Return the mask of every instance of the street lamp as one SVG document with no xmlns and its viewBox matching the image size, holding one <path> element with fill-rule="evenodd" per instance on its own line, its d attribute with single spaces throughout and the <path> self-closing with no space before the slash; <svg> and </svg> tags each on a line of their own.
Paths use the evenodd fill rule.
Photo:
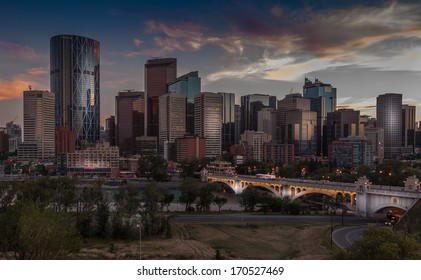
<svg viewBox="0 0 421 280">
<path fill-rule="evenodd" d="M 142 226 L 141 219 L 141 215 L 139 215 L 139 225 L 138 223 L 137 228 L 139 228 L 139 260 L 141 260 L 141 253 L 142 255 L 141 246 L 141 235 L 142 229 L 141 224 Z"/>
</svg>

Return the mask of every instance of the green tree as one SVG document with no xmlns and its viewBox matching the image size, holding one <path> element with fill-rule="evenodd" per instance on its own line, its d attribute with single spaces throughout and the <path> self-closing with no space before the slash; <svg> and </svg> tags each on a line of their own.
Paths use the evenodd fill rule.
<svg viewBox="0 0 421 280">
<path fill-rule="evenodd" d="M 218 213 L 220 213 L 222 206 L 226 204 L 228 201 L 226 197 L 219 196 L 215 196 L 213 199 L 213 203 L 217 205 L 218 209 Z"/>
<path fill-rule="evenodd" d="M 168 190 L 163 190 L 164 197 L 161 203 L 161 208 L 165 207 L 167 208 L 167 212 L 169 211 L 168 209 L 170 204 L 174 201 L 175 196 L 174 194 L 167 191 Z"/>
<path fill-rule="evenodd" d="M 144 191 L 144 207 L 145 211 L 150 212 L 154 212 L 161 211 L 162 209 L 162 204 L 161 204 L 164 199 L 164 193 L 162 189 L 155 182 L 151 182 L 151 183 L 146 184 Z"/>
<path fill-rule="evenodd" d="M 129 184 L 126 186 L 120 186 L 118 192 L 115 194 L 114 199 L 116 207 L 116 211 L 121 213 L 129 219 L 139 212 L 140 205 L 139 192 L 139 188 L 133 184 Z"/>
<path fill-rule="evenodd" d="M 261 196 L 261 192 L 256 188 L 250 185 L 244 190 L 243 191 L 240 196 L 241 201 L 241 206 L 245 208 L 245 211 L 249 211 L 253 212 L 254 211 L 256 206 L 259 202 Z"/>
<path fill-rule="evenodd" d="M 212 203 L 214 197 L 211 186 L 207 185 L 202 187 L 201 187 L 198 195 L 197 208 L 198 211 L 210 211 L 210 206 Z"/>
<path fill-rule="evenodd" d="M 5 213 L 0 214 L 0 249 L 7 257 L 11 257 L 15 259 L 35 259 L 39 260 L 67 258 L 70 254 L 78 251 L 80 243 L 80 238 L 68 215 L 69 214 L 56 212 L 50 209 L 45 209 L 38 206 L 32 202 L 26 202 L 17 204 L 8 208 Z"/>
<path fill-rule="evenodd" d="M 371 227 L 363 232 L 361 239 L 357 240 L 349 247 L 345 253 L 337 255 L 337 257 L 342 259 L 363 260 L 394 260 L 417 259 L 421 259 L 421 246 L 418 240 L 413 235 L 405 233 L 401 231 L 395 231 L 390 228 Z"/>
<path fill-rule="evenodd" d="M 185 211 L 189 211 L 192 203 L 196 200 L 200 190 L 198 182 L 192 178 L 187 178 L 181 183 L 180 188 L 181 194 L 179 200 L 180 202 L 185 204 Z"/>
<path fill-rule="evenodd" d="M 16 194 L 16 188 L 12 185 L 7 182 L 1 182 L 0 185 L 0 212 L 4 212 L 8 206 L 9 208 L 10 204 L 11 206 Z"/>
<path fill-rule="evenodd" d="M 192 159 L 187 159 L 183 160 L 180 162 L 181 174 L 183 178 L 191 178 L 193 177 L 195 172 L 199 169 L 200 164 L 200 160 L 196 158 L 190 158 Z"/>
</svg>

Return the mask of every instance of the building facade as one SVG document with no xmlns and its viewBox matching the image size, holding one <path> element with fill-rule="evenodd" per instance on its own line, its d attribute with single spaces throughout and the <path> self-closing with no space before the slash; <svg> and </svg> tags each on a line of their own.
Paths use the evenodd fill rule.
<svg viewBox="0 0 421 280">
<path fill-rule="evenodd" d="M 200 159 L 206 157 L 206 140 L 204 137 L 192 136 L 189 135 L 184 137 L 175 139 L 176 151 L 177 162 L 180 162 L 184 160 L 189 160 L 193 158 L 197 158 Z"/>
<path fill-rule="evenodd" d="M 306 77 L 303 88 L 303 96 L 310 99 L 311 111 L 317 112 L 317 124 L 316 128 L 317 148 L 317 155 L 327 155 L 327 151 L 328 147 L 327 142 L 325 136 L 325 127 L 327 119 L 327 113 L 336 111 L 337 101 L 337 90 L 330 84 L 326 84 L 317 79 L 313 82 Z"/>
<path fill-rule="evenodd" d="M 350 136 L 345 138 L 341 138 L 332 142 L 329 146 L 329 161 L 335 164 L 340 167 L 348 167 L 357 168 L 363 166 L 368 166 L 373 167 L 375 162 L 374 157 L 374 145 L 364 136 Z"/>
<path fill-rule="evenodd" d="M 115 124 L 116 146 L 118 146 L 121 154 L 125 155 L 130 154 L 135 154 L 135 139 L 144 135 L 144 125 L 145 105 L 144 92 L 134 91 L 127 91 L 123 92 L 119 92 L 115 99 L 115 111 L 116 117 Z"/>
<path fill-rule="evenodd" d="M 174 143 L 175 139 L 178 138 L 184 137 L 186 130 L 186 97 L 175 93 L 170 94 L 166 94 L 161 96 L 159 100 L 160 101 L 159 106 L 160 110 L 159 117 L 159 138 L 158 153 L 162 155 L 166 154 L 165 158 L 168 159 L 168 148 L 166 153 L 164 153 L 164 145 L 166 142 L 169 149 L 169 143 Z"/>
<path fill-rule="evenodd" d="M 402 105 L 402 140 L 403 154 L 414 153 L 415 151 L 415 141 L 416 121 L 415 119 L 416 115 L 416 106 L 406 105 Z"/>
<path fill-rule="evenodd" d="M 50 43 L 50 91 L 54 93 L 56 98 L 55 115 L 55 127 L 67 127 L 76 132 L 76 146 L 78 150 L 81 146 L 81 142 L 94 143 L 99 140 L 100 136 L 100 45 L 98 41 L 80 36 L 70 35 L 58 35 L 51 38 Z"/>
<path fill-rule="evenodd" d="M 246 143 L 252 147 L 252 158 L 250 159 L 257 161 L 262 161 L 264 157 L 264 151 L 263 147 L 265 142 L 266 143 L 271 142 L 272 138 L 271 136 L 266 133 L 258 131 L 254 131 L 246 130 L 241 136 L 241 141 L 242 143 Z"/>
<path fill-rule="evenodd" d="M 144 67 L 144 76 L 146 108 L 145 135 L 146 136 L 158 137 L 159 133 L 159 97 L 168 93 L 168 85 L 175 81 L 177 76 L 177 60 L 174 58 L 156 58 L 147 60 L 147 61 Z"/>
<path fill-rule="evenodd" d="M 377 126 L 384 129 L 384 141 L 385 157 L 395 157 L 401 155 L 402 141 L 402 94 L 394 93 L 386 93 L 377 97 Z"/>
<path fill-rule="evenodd" d="M 54 158 L 55 154 L 55 97 L 54 93 L 46 91 L 32 90 L 24 91 L 23 96 L 24 129 L 24 142 L 30 144 L 28 143 L 36 144 L 38 148 L 38 160 L 44 160 Z"/>
<path fill-rule="evenodd" d="M 235 143 L 235 93 L 219 92 L 222 96 L 223 103 L 222 114 L 222 129 L 221 133 L 222 139 L 222 152 L 229 152 L 230 146 Z"/>
<path fill-rule="evenodd" d="M 195 135 L 206 138 L 206 157 L 215 157 L 221 155 L 221 138 L 222 121 L 223 101 L 223 96 L 217 93 L 207 92 L 203 92 L 195 96 Z"/>
<path fill-rule="evenodd" d="M 195 95 L 201 92 L 201 79 L 198 74 L 198 71 L 193 71 L 188 73 L 177 78 L 174 82 L 170 83 L 168 89 L 168 93 L 177 93 L 186 98 L 186 114 L 185 118 L 186 126 L 186 134 L 190 135 L 194 135 L 194 99 Z"/>
<path fill-rule="evenodd" d="M 317 137 L 316 133 L 317 123 L 317 112 L 312 111 L 296 110 L 286 112 L 285 120 L 286 132 L 286 144 L 290 144 L 294 145 L 294 151 L 296 156 L 307 155 L 316 155 L 317 151 Z"/>
</svg>

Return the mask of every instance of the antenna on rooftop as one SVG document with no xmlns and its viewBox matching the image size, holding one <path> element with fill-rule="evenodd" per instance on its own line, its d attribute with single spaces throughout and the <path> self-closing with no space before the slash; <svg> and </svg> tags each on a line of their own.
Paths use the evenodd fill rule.
<svg viewBox="0 0 421 280">
<path fill-rule="evenodd" d="M 32 89 L 32 85 L 28 85 L 29 90 L 31 91 Z"/>
</svg>

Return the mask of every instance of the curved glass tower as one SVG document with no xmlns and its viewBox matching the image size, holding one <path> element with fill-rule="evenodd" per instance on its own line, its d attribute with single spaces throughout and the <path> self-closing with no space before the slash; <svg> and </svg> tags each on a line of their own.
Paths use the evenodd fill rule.
<svg viewBox="0 0 421 280">
<path fill-rule="evenodd" d="M 100 123 L 100 45 L 98 41 L 80 36 L 70 35 L 58 35 L 51 38 L 50 43 L 50 91 L 54 93 L 56 97 L 55 114 L 55 123 L 56 127 L 67 127 L 76 132 L 76 147 L 80 148 L 82 143 L 93 143 L 99 140 Z"/>
</svg>

